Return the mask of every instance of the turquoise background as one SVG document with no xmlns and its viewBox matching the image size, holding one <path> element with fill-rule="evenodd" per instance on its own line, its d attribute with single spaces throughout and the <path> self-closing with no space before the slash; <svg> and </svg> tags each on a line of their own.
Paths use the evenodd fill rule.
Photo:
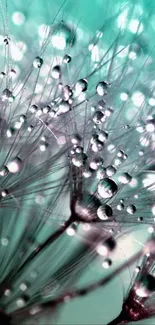
<svg viewBox="0 0 155 325">
<path fill-rule="evenodd" d="M 128 269 L 106 286 L 97 290 L 87 297 L 75 299 L 74 301 L 66 303 L 56 314 L 54 320 L 52 315 L 48 315 L 38 321 L 38 324 L 51 324 L 51 320 L 55 324 L 64 324 L 68 325 L 85 324 L 106 324 L 118 315 L 127 289 L 130 283 L 130 279 L 133 269 L 131 266 L 131 270 Z M 78 35 L 79 43 L 77 43 L 78 49 L 81 50 L 81 44 L 85 44 L 103 24 L 106 19 L 108 22 L 105 27 L 105 39 L 103 36 L 103 47 L 108 45 L 109 39 L 113 39 L 118 32 L 115 19 L 108 21 L 108 19 L 120 11 L 125 6 L 130 9 L 130 13 L 132 12 L 132 6 L 136 1 L 100 0 L 67 0 L 57 17 L 57 21 L 61 20 L 68 21 L 81 30 Z M 58 9 L 63 2 L 59 0 L 32 0 L 34 1 L 10 0 L 8 3 L 7 13 L 8 11 L 9 31 L 10 35 L 14 35 L 17 40 L 24 41 L 28 47 L 28 54 L 30 58 L 37 52 L 38 40 L 37 30 L 39 25 L 44 24 L 50 25 Z M 128 259 L 136 250 L 141 248 L 141 244 L 147 237 L 147 227 L 144 229 L 140 229 L 135 232 L 127 240 L 125 236 L 123 243 L 120 243 L 114 257 L 114 267 L 125 258 Z M 137 8 L 135 14 L 135 18 L 142 14 L 146 37 L 145 39 L 147 44 L 147 31 L 150 27 L 151 33 L 149 37 L 154 43 L 155 19 L 155 1 L 137 1 Z M 109 272 L 101 268 L 101 262 L 99 259 L 92 264 L 88 266 L 87 270 L 79 282 L 79 285 L 89 283 L 94 280 L 99 279 Z M 12 14 L 16 11 L 21 11 L 25 16 L 25 23 L 21 26 L 15 25 L 12 21 Z M 155 324 L 153 320 L 139 322 L 136 324 Z M 125 42 L 131 37 L 126 30 Z M 151 12 L 151 18 L 148 25 L 147 19 Z M 1 24 L 1 32 L 3 29 L 3 24 Z M 130 21 L 130 14 L 128 20 Z"/>
</svg>

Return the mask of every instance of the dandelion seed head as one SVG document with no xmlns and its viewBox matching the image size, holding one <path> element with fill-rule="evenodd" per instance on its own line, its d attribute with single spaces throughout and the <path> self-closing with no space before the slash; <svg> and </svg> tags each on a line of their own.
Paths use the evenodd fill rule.
<svg viewBox="0 0 155 325">
<path fill-rule="evenodd" d="M 143 249 L 143 245 L 137 236 L 133 237 L 133 228 L 139 229 L 145 226 L 145 235 L 150 236 L 154 234 L 153 176 L 154 166 L 153 148 L 154 144 L 154 117 L 153 113 L 154 101 L 153 59 L 154 55 L 149 36 L 150 26 L 146 27 L 145 22 L 147 15 L 137 4 L 123 3 L 121 9 L 116 3 L 107 14 L 100 29 L 93 33 L 78 21 L 78 11 L 75 7 L 77 17 L 70 17 L 71 7 L 67 0 L 51 20 L 51 12 L 55 13 L 55 3 L 50 11 L 50 19 L 43 17 L 47 8 L 45 4 L 40 17 L 38 5 L 34 17 L 33 6 L 22 12 L 20 7 L 10 10 L 9 4 L 1 8 L 2 18 L 1 66 L 0 82 L 1 100 L 0 130 L 1 134 L 0 175 L 1 184 L 0 225 L 2 229 L 1 248 L 3 264 L 0 273 L 2 280 L 0 287 L 0 302 L 4 300 L 3 304 L 6 313 L 11 314 L 15 323 L 30 322 L 34 315 L 41 322 L 47 310 L 48 317 L 56 311 L 56 307 L 79 296 L 86 296 L 92 291 L 104 285 L 104 278 L 91 284 L 86 282 L 85 288 L 80 288 L 78 281 L 88 269 L 87 265 L 94 264 L 97 273 L 97 260 L 107 270 L 104 275 L 107 282 L 106 273 L 113 263 L 113 252 L 117 251 L 119 241 L 124 234 L 129 242 L 129 233 L 132 233 L 132 243 L 139 243 L 141 250 L 138 256 L 151 258 L 153 248 Z M 144 298 L 151 297 L 148 286 L 143 290 L 143 284 L 136 281 L 134 295 Z M 131 266 L 132 262 L 127 260 L 126 255 L 130 250 L 130 245 L 124 245 L 122 267 Z M 139 310 L 130 308 L 129 314 L 136 319 Z M 111 270 L 111 280 L 115 271 L 117 276 L 120 272 L 117 256 L 116 270 Z M 139 276 L 143 268 L 135 256 L 132 245 L 133 260 L 140 265 Z M 10 241 L 7 245 L 2 244 L 3 239 Z M 12 22 L 10 35 L 10 16 Z M 14 36 L 14 27 L 18 34 Z M 4 294 L 10 289 L 10 295 Z"/>
</svg>

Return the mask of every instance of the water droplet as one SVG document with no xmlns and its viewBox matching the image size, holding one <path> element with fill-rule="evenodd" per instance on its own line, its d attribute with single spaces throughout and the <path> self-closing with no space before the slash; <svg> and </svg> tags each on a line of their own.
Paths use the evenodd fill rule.
<svg viewBox="0 0 155 325">
<path fill-rule="evenodd" d="M 100 205 L 101 205 L 100 200 L 93 195 L 91 195 L 88 193 L 84 193 L 82 198 L 77 198 L 73 204 L 72 211 L 73 209 L 73 214 L 75 217 L 77 221 L 88 222 L 93 222 L 97 220 L 97 211 Z"/>
<path fill-rule="evenodd" d="M 104 269 L 108 269 L 112 264 L 112 260 L 110 259 L 105 259 L 102 264 L 102 265 Z"/>
<path fill-rule="evenodd" d="M 72 45 L 73 46 L 75 42 L 76 38 L 75 30 L 69 26 L 67 25 L 62 21 L 62 22 L 54 26 L 53 29 L 51 40 L 53 47 L 57 48 L 59 50 L 63 50 L 67 47 Z"/>
<path fill-rule="evenodd" d="M 20 307 L 24 307 L 25 305 L 25 300 L 23 298 L 19 298 L 16 302 L 19 308 Z"/>
<path fill-rule="evenodd" d="M 104 178 L 105 176 L 105 168 L 100 166 L 97 171 L 96 174 L 97 179 L 100 180 Z"/>
<path fill-rule="evenodd" d="M 131 175 L 127 174 L 129 173 L 125 173 L 123 174 L 119 177 L 119 181 L 123 184 L 127 184 L 131 182 L 132 178 Z"/>
<path fill-rule="evenodd" d="M 89 165 L 91 169 L 96 170 L 100 167 L 98 166 L 102 166 L 103 162 L 103 159 L 100 157 L 96 157 L 96 159 L 95 157 L 92 161 L 91 160 Z"/>
<path fill-rule="evenodd" d="M 58 109 L 56 113 L 57 117 L 58 116 L 62 114 L 64 114 L 70 111 L 71 107 L 68 101 L 64 101 L 64 99 L 59 105 Z"/>
<path fill-rule="evenodd" d="M 135 268 L 135 272 L 138 273 L 139 273 L 141 269 L 140 266 L 138 266 Z"/>
<path fill-rule="evenodd" d="M 98 140 L 105 143 L 105 141 L 106 141 L 108 137 L 108 133 L 104 131 L 100 131 L 98 134 Z"/>
<path fill-rule="evenodd" d="M 135 286 L 135 291 L 138 296 L 142 298 L 150 296 L 155 290 L 155 277 L 153 275 L 149 274 L 143 274 L 138 281 Z"/>
<path fill-rule="evenodd" d="M 50 112 L 51 108 L 51 107 L 52 106 L 48 105 L 42 108 L 43 115 L 44 114 L 46 114 Z"/>
<path fill-rule="evenodd" d="M 105 114 L 104 113 L 100 111 L 96 111 L 93 117 L 93 120 L 95 124 L 100 124 L 104 122 L 105 120 Z"/>
<path fill-rule="evenodd" d="M 5 167 L 1 170 L 0 171 L 0 176 L 6 176 L 9 172 L 8 168 L 6 167 L 8 166 L 3 166 Z"/>
<path fill-rule="evenodd" d="M 153 133 L 155 130 L 155 119 L 149 119 L 146 124 L 146 131 L 149 133 Z"/>
<path fill-rule="evenodd" d="M 124 209 L 124 205 L 125 204 L 121 203 L 117 205 L 117 210 L 122 211 Z"/>
<path fill-rule="evenodd" d="M 41 142 L 39 148 L 41 152 L 47 151 L 45 150 L 48 148 L 48 144 L 46 141 L 45 143 Z"/>
<path fill-rule="evenodd" d="M 111 219 L 112 215 L 113 217 L 113 212 L 111 207 L 108 205 L 102 205 L 104 206 L 100 206 L 97 211 L 97 216 L 98 214 L 99 219 L 103 220 L 107 220 Z"/>
<path fill-rule="evenodd" d="M 74 155 L 74 157 L 72 159 L 73 166 L 74 164 L 76 167 L 80 167 L 84 165 L 84 162 L 83 155 L 79 154 L 78 154 Z"/>
<path fill-rule="evenodd" d="M 10 289 L 6 289 L 4 292 L 4 295 L 7 297 L 11 295 L 11 290 Z"/>
<path fill-rule="evenodd" d="M 43 63 L 43 59 L 39 57 L 36 57 L 33 62 L 33 67 L 36 68 L 41 68 L 41 67 Z"/>
<path fill-rule="evenodd" d="M 117 171 L 115 167 L 113 166 L 108 166 L 106 169 L 106 175 L 109 177 L 113 176 L 116 172 Z"/>
<path fill-rule="evenodd" d="M 70 86 L 67 85 L 63 87 L 63 96 L 66 101 L 70 99 L 70 98 L 73 94 L 72 90 Z"/>
<path fill-rule="evenodd" d="M 115 250 L 116 246 L 116 242 L 112 237 L 108 237 L 110 238 L 107 238 L 104 242 L 97 245 L 96 250 L 98 253 L 98 254 L 106 257 L 107 256 L 113 251 Z"/>
<path fill-rule="evenodd" d="M 117 190 L 117 186 L 116 184 L 112 179 L 108 178 L 103 178 L 105 179 L 101 180 L 98 186 L 98 191 L 99 195 L 103 198 L 110 198 L 114 196 L 116 194 Z"/>
<path fill-rule="evenodd" d="M 7 164 L 7 169 L 8 167 L 9 172 L 14 173 L 16 173 L 20 171 L 22 164 L 22 162 L 20 158 L 18 157 L 16 157 L 13 161 Z"/>
<path fill-rule="evenodd" d="M 135 205 L 128 205 L 126 210 L 128 210 L 126 211 L 130 214 L 134 214 L 136 212 L 136 208 Z"/>
<path fill-rule="evenodd" d="M 16 76 L 16 71 L 13 69 L 11 69 L 9 73 L 10 77 L 12 77 L 12 78 Z"/>
<path fill-rule="evenodd" d="M 112 115 L 113 111 L 111 108 L 107 108 L 105 111 L 105 113 L 106 117 L 110 117 Z"/>
<path fill-rule="evenodd" d="M 2 79 L 6 76 L 5 72 L 1 72 L 0 75 L 0 79 Z"/>
<path fill-rule="evenodd" d="M 10 39 L 7 35 L 4 39 L 4 44 L 7 45 L 9 44 L 10 40 Z"/>
<path fill-rule="evenodd" d="M 31 113 L 36 113 L 38 109 L 38 106 L 34 104 L 29 108 L 31 109 L 29 109 Z"/>
<path fill-rule="evenodd" d="M 83 174 L 84 178 L 88 178 L 92 176 L 92 171 L 88 168 L 89 169 L 84 169 Z"/>
<path fill-rule="evenodd" d="M 23 291 L 27 290 L 28 287 L 27 286 L 25 283 L 21 283 L 20 286 L 21 291 Z"/>
<path fill-rule="evenodd" d="M 73 236 L 76 234 L 77 229 L 77 225 L 78 224 L 74 223 L 69 227 L 68 227 L 66 231 L 67 235 L 72 237 Z"/>
<path fill-rule="evenodd" d="M 14 95 L 13 97 L 12 91 L 10 91 L 10 90 L 6 88 L 3 92 L 2 95 L 2 101 L 9 101 L 7 102 L 12 103 L 14 99 Z"/>
<path fill-rule="evenodd" d="M 101 38 L 103 36 L 103 32 L 99 30 L 96 32 L 96 37 L 99 38 Z"/>
<path fill-rule="evenodd" d="M 26 121 L 26 117 L 23 113 L 22 115 L 20 115 L 19 119 L 21 123 L 24 123 Z"/>
<path fill-rule="evenodd" d="M 75 145 L 79 145 L 81 141 L 81 137 L 77 134 L 73 135 L 71 139 L 71 143 L 73 143 Z"/>
<path fill-rule="evenodd" d="M 101 110 L 105 108 L 106 104 L 106 103 L 104 100 L 100 100 L 98 103 L 98 108 Z"/>
<path fill-rule="evenodd" d="M 80 79 L 80 81 L 79 79 L 75 85 L 75 96 L 77 96 L 81 94 L 81 93 L 86 91 L 88 86 L 88 83 L 86 79 Z"/>
<path fill-rule="evenodd" d="M 57 80 L 58 79 L 61 77 L 61 70 L 59 65 L 57 65 L 53 67 L 51 74 L 52 78 Z"/>
<path fill-rule="evenodd" d="M 83 147 L 79 146 L 78 146 L 75 148 L 75 152 L 79 154 L 83 153 Z"/>
<path fill-rule="evenodd" d="M 108 84 L 104 81 L 102 81 L 98 83 L 96 89 L 98 95 L 101 96 L 105 96 L 103 95 L 107 94 Z"/>
<path fill-rule="evenodd" d="M 9 193 L 7 190 L 3 190 L 1 193 L 1 194 L 3 198 L 7 196 Z"/>
<path fill-rule="evenodd" d="M 70 63 L 71 61 L 71 56 L 67 54 L 66 54 L 63 59 L 63 62 L 66 63 Z"/>
</svg>

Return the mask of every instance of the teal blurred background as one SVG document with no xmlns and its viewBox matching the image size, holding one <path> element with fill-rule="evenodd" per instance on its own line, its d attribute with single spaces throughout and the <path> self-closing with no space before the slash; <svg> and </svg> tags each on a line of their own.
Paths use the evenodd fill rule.
<svg viewBox="0 0 155 325">
<path fill-rule="evenodd" d="M 136 2 L 137 5 L 133 8 L 135 1 L 105 0 L 67 0 L 63 6 L 62 5 L 63 1 L 59 0 L 13 0 L 8 1 L 8 8 L 9 34 L 19 42 L 24 42 L 27 47 L 27 53 L 31 56 L 35 51 L 36 55 L 39 44 L 39 37 L 38 29 L 44 24 L 50 26 L 59 8 L 62 7 L 56 18 L 56 21 L 65 20 L 77 28 L 77 32 L 78 48 L 82 50 L 82 45 L 86 43 L 103 24 L 106 20 L 107 22 L 104 28 L 106 30 L 105 39 L 103 36 L 103 48 L 107 48 L 109 40 L 114 38 L 117 35 L 120 25 L 125 29 L 130 22 L 132 14 L 136 20 L 141 16 L 142 22 L 142 27 L 144 30 L 144 39 L 149 49 L 150 43 L 147 44 L 148 36 L 148 29 L 151 28 L 151 34 L 148 39 L 154 42 L 155 20 L 155 1 L 150 1 L 140 0 Z M 105 287 L 97 290 L 87 297 L 75 299 L 74 301 L 66 303 L 56 314 L 54 320 L 52 315 L 49 315 L 43 319 L 39 320 L 38 324 L 50 324 L 52 320 L 55 324 L 73 325 L 84 324 L 106 324 L 118 315 L 120 311 L 122 303 L 124 297 L 132 276 L 132 267 L 121 274 Z M 113 258 L 114 261 L 113 266 L 114 268 L 122 261 L 129 258 L 137 249 L 140 249 L 148 234 L 145 227 L 141 228 L 128 237 L 125 236 L 118 245 L 118 249 Z M 110 270 L 103 270 L 100 259 L 94 263 L 88 266 L 87 270 L 80 280 L 78 285 L 89 283 L 102 277 L 107 274 Z M 137 324 L 155 324 L 153 320 L 138 322 Z M 124 42 L 130 37 L 128 28 L 127 27 Z M 16 60 L 15 64 L 20 66 L 20 60 Z M 3 23 L 1 23 L 1 28 L 2 34 L 4 29 Z M 114 15 L 118 19 L 111 19 Z M 150 18 L 148 26 L 148 16 Z M 111 18 L 110 23 L 107 18 Z M 23 56 L 28 55 L 23 52 Z"/>
</svg>

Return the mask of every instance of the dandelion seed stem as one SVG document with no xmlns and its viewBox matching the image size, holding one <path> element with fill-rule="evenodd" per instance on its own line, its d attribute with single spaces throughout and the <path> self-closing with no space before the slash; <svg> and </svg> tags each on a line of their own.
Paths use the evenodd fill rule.
<svg viewBox="0 0 155 325">
<path fill-rule="evenodd" d="M 113 320 L 109 323 L 106 325 L 115 325 L 124 324 L 128 323 L 128 320 L 124 319 L 126 318 L 124 313 L 122 310 L 121 313 Z"/>
<path fill-rule="evenodd" d="M 46 239 L 47 240 L 43 243 L 33 252 L 32 253 L 20 268 L 18 272 L 22 270 L 24 266 L 25 266 L 35 258 L 40 253 L 46 248 L 50 245 L 62 235 L 71 224 L 72 223 L 72 219 L 70 217 L 62 226 Z"/>
</svg>

